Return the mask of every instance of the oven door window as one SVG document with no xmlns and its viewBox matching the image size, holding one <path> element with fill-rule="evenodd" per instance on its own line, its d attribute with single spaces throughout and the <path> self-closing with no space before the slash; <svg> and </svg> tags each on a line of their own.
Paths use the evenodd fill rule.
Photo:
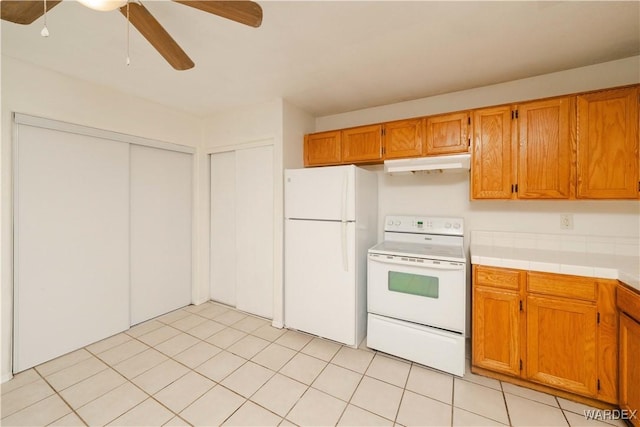
<svg viewBox="0 0 640 427">
<path fill-rule="evenodd" d="M 388 271 L 388 288 L 390 291 L 403 293 L 411 295 L 419 296 L 437 299 L 439 295 L 439 278 L 434 276 L 430 276 L 392 271 Z"/>
</svg>

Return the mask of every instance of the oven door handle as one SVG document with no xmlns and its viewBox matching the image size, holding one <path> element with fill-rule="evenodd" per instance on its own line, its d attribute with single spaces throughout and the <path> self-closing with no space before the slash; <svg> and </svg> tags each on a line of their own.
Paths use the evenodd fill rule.
<svg viewBox="0 0 640 427">
<path fill-rule="evenodd" d="M 385 255 L 375 255 L 369 254 L 369 260 L 371 261 L 385 264 L 413 266 L 414 267 L 429 269 L 446 270 L 462 270 L 465 268 L 465 264 L 446 261 L 442 261 L 435 263 L 432 261 L 421 263 L 414 261 L 403 260 L 399 257 L 389 257 Z"/>
</svg>

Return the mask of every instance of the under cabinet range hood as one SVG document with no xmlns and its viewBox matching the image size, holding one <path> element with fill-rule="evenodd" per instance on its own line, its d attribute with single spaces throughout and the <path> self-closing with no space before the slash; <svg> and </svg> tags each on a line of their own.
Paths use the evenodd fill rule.
<svg viewBox="0 0 640 427">
<path fill-rule="evenodd" d="M 451 172 L 461 172 L 470 170 L 470 153 L 463 154 L 435 156 L 390 160 L 384 160 L 384 169 L 385 173 L 393 175 L 410 174 L 423 173 L 421 174 Z"/>
</svg>

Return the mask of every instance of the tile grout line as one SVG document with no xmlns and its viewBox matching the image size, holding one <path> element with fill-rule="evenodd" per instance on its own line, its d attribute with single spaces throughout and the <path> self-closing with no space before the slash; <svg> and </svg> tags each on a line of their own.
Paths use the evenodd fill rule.
<svg viewBox="0 0 640 427">
<path fill-rule="evenodd" d="M 67 406 L 72 411 L 69 413 L 64 415 L 56 420 L 52 421 L 52 423 L 57 421 L 67 416 L 71 413 L 75 414 L 87 427 L 89 425 L 71 405 L 67 401 L 58 391 L 55 387 L 54 388 L 41 373 L 34 368 L 34 369 L 41 378 L 54 392 Z"/>
</svg>

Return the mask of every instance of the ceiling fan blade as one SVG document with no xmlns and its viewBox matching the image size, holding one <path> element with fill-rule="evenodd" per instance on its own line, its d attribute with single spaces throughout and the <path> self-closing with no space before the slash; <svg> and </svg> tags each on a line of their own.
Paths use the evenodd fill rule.
<svg viewBox="0 0 640 427">
<path fill-rule="evenodd" d="M 187 70 L 194 66 L 193 62 L 169 34 L 141 3 L 131 2 L 119 9 L 126 18 L 127 14 L 127 7 L 129 7 L 129 20 L 134 26 L 166 60 L 175 70 Z"/>
<path fill-rule="evenodd" d="M 211 0 L 207 1 L 177 0 L 173 1 L 213 14 L 256 28 L 261 25 L 263 13 L 259 4 L 252 1 L 223 1 Z"/>
<path fill-rule="evenodd" d="M 44 3 L 42 0 L 38 1 L 4 1 L 0 1 L 0 19 L 19 24 L 27 25 L 32 23 L 44 14 Z M 61 2 L 61 0 L 48 0 L 46 3 L 48 11 Z"/>
</svg>

